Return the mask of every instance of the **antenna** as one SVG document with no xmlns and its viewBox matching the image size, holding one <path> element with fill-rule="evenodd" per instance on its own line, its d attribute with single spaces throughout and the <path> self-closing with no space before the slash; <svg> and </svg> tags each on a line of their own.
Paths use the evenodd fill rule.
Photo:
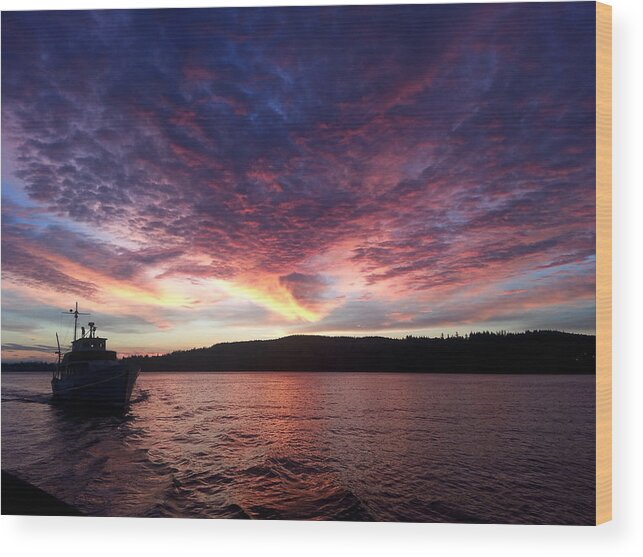
<svg viewBox="0 0 643 557">
<path fill-rule="evenodd" d="M 74 343 L 77 339 L 77 328 L 78 316 L 81 315 L 90 315 L 89 313 L 85 313 L 81 312 L 78 311 L 78 302 L 76 302 L 75 305 L 75 310 L 70 308 L 69 312 L 63 312 L 61 313 L 74 315 Z"/>
<path fill-rule="evenodd" d="M 56 352 L 54 353 L 58 355 L 58 370 L 60 370 L 61 360 L 61 354 L 62 356 L 61 350 L 58 333 L 56 331 L 56 336 L 57 346 L 58 348 Z"/>
</svg>

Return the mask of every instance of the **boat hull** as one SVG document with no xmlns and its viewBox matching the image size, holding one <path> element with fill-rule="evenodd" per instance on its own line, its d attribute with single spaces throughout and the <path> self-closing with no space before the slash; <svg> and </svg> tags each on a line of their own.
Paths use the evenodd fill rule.
<svg viewBox="0 0 643 557">
<path fill-rule="evenodd" d="M 133 388 L 140 369 L 126 364 L 119 364 L 103 369 L 93 369 L 62 377 L 52 379 L 52 389 L 54 400 L 61 402 L 77 405 L 116 408 L 125 408 L 129 402 Z"/>
</svg>

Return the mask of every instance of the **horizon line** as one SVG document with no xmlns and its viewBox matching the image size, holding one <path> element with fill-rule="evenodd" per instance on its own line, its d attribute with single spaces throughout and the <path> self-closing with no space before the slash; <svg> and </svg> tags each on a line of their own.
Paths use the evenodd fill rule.
<svg viewBox="0 0 643 557">
<path fill-rule="evenodd" d="M 559 333 L 569 335 L 596 337 L 596 333 L 584 333 L 553 329 L 527 329 L 520 331 L 510 331 L 504 330 L 494 331 L 490 330 L 480 331 L 472 331 L 462 334 L 449 334 L 437 336 L 429 336 L 408 334 L 401 337 L 395 337 L 376 335 L 355 336 L 351 335 L 329 335 L 297 333 L 269 339 L 255 339 L 217 342 L 210 345 L 176 349 L 162 353 L 132 353 L 120 358 L 161 357 L 175 353 L 207 349 L 222 345 L 238 344 L 260 342 L 273 342 L 289 338 L 303 337 L 337 339 L 341 338 L 354 339 L 382 339 L 398 341 L 403 341 L 413 339 L 436 340 L 447 340 L 462 339 L 466 340 L 472 335 L 487 334 L 497 336 L 508 336 L 523 335 L 529 333 Z M 47 364 L 54 363 L 43 360 L 6 360 L 2 359 L 1 363 L 13 364 L 28 363 L 43 363 Z"/>
</svg>

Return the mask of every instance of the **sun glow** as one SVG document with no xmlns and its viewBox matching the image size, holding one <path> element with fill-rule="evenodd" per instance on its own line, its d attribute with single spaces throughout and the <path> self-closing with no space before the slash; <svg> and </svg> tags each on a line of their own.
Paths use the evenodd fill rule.
<svg viewBox="0 0 643 557">
<path fill-rule="evenodd" d="M 214 284 L 230 296 L 246 299 L 271 311 L 291 321 L 301 320 L 309 322 L 314 322 L 319 320 L 322 316 L 321 312 L 315 311 L 304 306 L 294 298 L 294 297 L 287 289 L 273 281 L 266 280 L 263 284 L 261 288 L 255 286 L 235 283 L 221 280 L 212 280 Z"/>
</svg>

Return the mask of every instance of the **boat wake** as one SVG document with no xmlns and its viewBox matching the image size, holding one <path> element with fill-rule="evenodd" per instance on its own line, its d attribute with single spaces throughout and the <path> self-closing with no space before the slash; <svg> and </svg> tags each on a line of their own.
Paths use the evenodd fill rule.
<svg viewBox="0 0 643 557">
<path fill-rule="evenodd" d="M 35 404 L 53 405 L 53 400 L 52 395 L 48 393 L 18 392 L 3 393 L 1 399 L 2 403 L 9 402 L 15 402 Z"/>
<path fill-rule="evenodd" d="M 58 403 L 50 393 L 27 391 L 3 389 L 1 399 L 2 404 L 12 402 L 27 404 L 37 404 L 49 406 L 57 408 L 65 405 Z M 142 390 L 137 393 L 137 396 L 132 398 L 129 405 L 130 407 L 137 404 L 147 401 L 150 397 L 150 392 L 146 390 Z M 90 405 L 77 404 L 71 407 L 78 410 L 92 411 L 90 413 L 98 413 L 97 409 Z M 107 410 L 106 413 L 114 413 L 114 411 Z"/>
<path fill-rule="evenodd" d="M 141 389 L 137 394 L 136 392 L 136 396 L 131 399 L 130 402 L 131 405 L 141 403 L 146 401 L 150 398 L 150 394 L 148 390 Z"/>
</svg>

